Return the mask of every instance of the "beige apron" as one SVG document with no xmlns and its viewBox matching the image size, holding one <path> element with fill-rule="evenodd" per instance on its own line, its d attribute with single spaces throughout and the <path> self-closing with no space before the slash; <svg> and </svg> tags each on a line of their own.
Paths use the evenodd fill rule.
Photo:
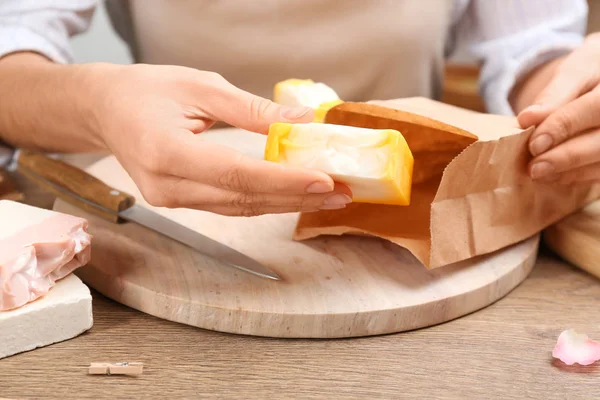
<svg viewBox="0 0 600 400">
<path fill-rule="evenodd" d="M 452 0 L 186 0 L 130 0 L 129 5 L 135 46 L 133 50 L 137 62 L 156 64 L 174 64 L 218 72 L 236 86 L 263 97 L 271 98 L 274 83 L 289 78 L 307 78 L 324 82 L 334 88 L 344 100 L 359 101 L 415 96 L 439 98 L 442 84 L 444 57 L 444 47 L 451 22 Z"/>
</svg>

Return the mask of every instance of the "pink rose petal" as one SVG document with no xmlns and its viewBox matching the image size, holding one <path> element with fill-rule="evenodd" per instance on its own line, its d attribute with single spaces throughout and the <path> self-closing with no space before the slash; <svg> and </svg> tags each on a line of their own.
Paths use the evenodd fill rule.
<svg viewBox="0 0 600 400">
<path fill-rule="evenodd" d="M 561 332 L 556 345 L 552 352 L 553 357 L 557 358 L 564 362 L 565 364 L 570 365 L 577 363 L 581 365 L 588 365 L 592 364 L 600 359 L 600 343 L 594 341 L 588 338 L 588 336 L 584 334 L 579 334 L 572 329 Z"/>
</svg>

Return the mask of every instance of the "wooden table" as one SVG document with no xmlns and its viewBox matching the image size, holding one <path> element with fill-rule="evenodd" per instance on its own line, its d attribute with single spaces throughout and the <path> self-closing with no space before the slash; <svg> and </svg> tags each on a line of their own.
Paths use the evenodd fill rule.
<svg viewBox="0 0 600 400">
<path fill-rule="evenodd" d="M 285 340 L 245 337 L 206 331 L 157 319 L 111 301 L 93 291 L 94 326 L 90 331 L 72 340 L 0 360 L 0 397 L 17 398 L 53 399 L 224 398 L 256 399 L 325 398 L 424 398 L 431 399 L 460 398 L 491 398 L 590 399 L 600 397 L 600 365 L 567 367 L 552 359 L 551 352 L 562 329 L 574 328 L 600 341 L 600 281 L 560 261 L 543 249 L 540 258 L 531 276 L 509 295 L 486 309 L 445 324 L 421 330 L 385 336 L 340 340 Z M 136 377 L 87 375 L 86 366 L 95 361 L 140 361 L 146 365 L 143 375 Z M 26 194 L 28 204 L 50 207 L 53 199 L 17 176 L 19 184 Z"/>
</svg>

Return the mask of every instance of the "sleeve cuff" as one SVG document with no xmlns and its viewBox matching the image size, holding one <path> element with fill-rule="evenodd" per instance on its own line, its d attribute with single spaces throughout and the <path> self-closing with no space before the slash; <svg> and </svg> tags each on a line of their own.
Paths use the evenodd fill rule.
<svg viewBox="0 0 600 400">
<path fill-rule="evenodd" d="M 0 26 L 0 58 L 14 52 L 23 51 L 30 51 L 39 53 L 43 55 L 56 63 L 65 64 L 73 62 L 73 57 L 68 49 L 62 49 L 50 40 L 26 27 L 15 25 Z"/>
<path fill-rule="evenodd" d="M 12 160 L 15 153 L 15 150 L 9 147 L 5 146 L 0 142 L 0 168 L 8 168 L 11 163 Z"/>
<path fill-rule="evenodd" d="M 504 115 L 514 116 L 515 114 L 509 102 L 509 96 L 513 88 L 520 78 L 524 76 L 536 68 L 552 60 L 567 54 L 578 48 L 583 41 L 583 38 L 572 38 L 574 39 L 555 40 L 551 43 L 543 44 L 539 46 L 534 50 L 526 54 L 521 57 L 512 59 L 506 63 L 505 72 L 491 83 L 482 89 L 484 99 L 489 113 Z"/>
</svg>

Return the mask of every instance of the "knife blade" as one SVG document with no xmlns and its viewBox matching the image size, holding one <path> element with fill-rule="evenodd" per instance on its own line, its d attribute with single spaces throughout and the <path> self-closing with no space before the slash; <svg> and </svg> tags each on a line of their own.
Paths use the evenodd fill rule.
<svg viewBox="0 0 600 400">
<path fill-rule="evenodd" d="M 238 251 L 174 221 L 136 203 L 135 197 L 111 187 L 83 170 L 59 160 L 55 160 L 37 152 L 25 150 L 21 150 L 17 156 L 17 163 L 19 172 L 53 192 L 56 196 L 67 202 L 114 223 L 120 223 L 127 221 L 136 223 L 177 241 L 203 254 L 234 268 L 265 278 L 276 280 L 281 280 L 277 274 L 257 261 Z"/>
</svg>

